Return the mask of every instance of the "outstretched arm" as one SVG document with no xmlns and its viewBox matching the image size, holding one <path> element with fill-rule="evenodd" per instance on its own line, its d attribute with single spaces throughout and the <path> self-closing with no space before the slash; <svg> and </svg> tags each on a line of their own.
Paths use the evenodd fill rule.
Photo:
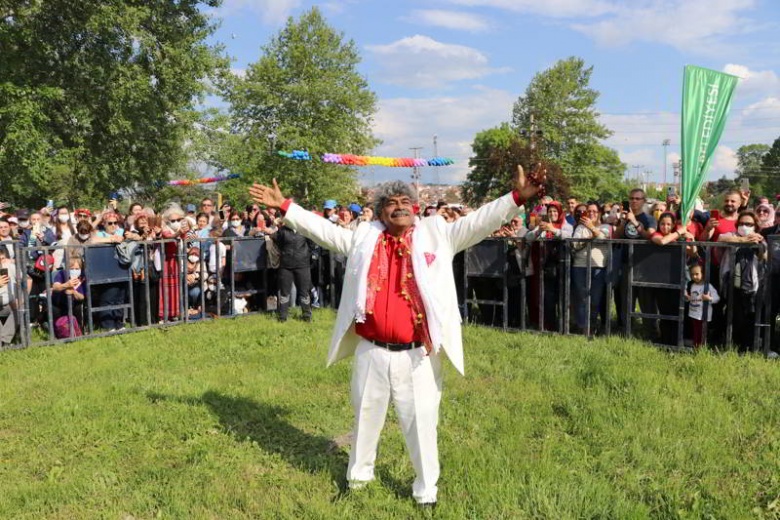
<svg viewBox="0 0 780 520">
<path fill-rule="evenodd" d="M 344 255 L 348 254 L 351 244 L 353 231 L 333 224 L 327 220 L 306 210 L 283 196 L 276 180 L 273 178 L 273 186 L 269 187 L 255 183 L 249 190 L 252 199 L 257 203 L 281 210 L 285 215 L 285 221 L 295 230 L 325 248 Z"/>
<path fill-rule="evenodd" d="M 518 165 L 514 180 L 514 191 L 484 206 L 448 226 L 448 232 L 454 253 L 459 252 L 480 242 L 498 228 L 517 214 L 521 205 L 539 192 L 546 179 L 546 171 L 541 165 L 537 165 L 530 178 L 526 177 L 522 167 Z"/>
</svg>

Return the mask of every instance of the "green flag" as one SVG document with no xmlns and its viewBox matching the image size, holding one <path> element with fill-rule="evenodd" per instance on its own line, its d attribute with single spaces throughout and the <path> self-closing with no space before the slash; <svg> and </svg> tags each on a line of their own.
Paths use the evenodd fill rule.
<svg viewBox="0 0 780 520">
<path fill-rule="evenodd" d="M 682 192 L 682 219 L 686 224 L 689 220 L 689 213 L 702 187 L 715 150 L 722 134 L 730 107 L 732 97 L 738 78 L 734 76 L 695 66 L 686 66 L 684 73 L 681 140 L 682 166 L 681 182 Z"/>
</svg>

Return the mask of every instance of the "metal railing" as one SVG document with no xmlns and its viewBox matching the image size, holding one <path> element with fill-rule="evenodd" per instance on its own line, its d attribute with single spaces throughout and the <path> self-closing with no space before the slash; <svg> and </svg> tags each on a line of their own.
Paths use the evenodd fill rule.
<svg viewBox="0 0 780 520">
<path fill-rule="evenodd" d="M 129 265 L 120 265 L 113 245 L 40 246 L 24 247 L 14 243 L 17 303 L 18 341 L 6 348 L 20 348 L 79 340 L 77 324 L 87 338 L 236 315 L 235 298 L 253 298 L 250 314 L 274 310 L 269 304 L 274 273 L 268 266 L 266 237 L 222 237 L 218 238 L 168 239 L 138 242 Z M 674 242 L 661 247 L 640 240 L 592 240 L 586 239 L 534 240 L 503 238 L 485 240 L 454 258 L 460 311 L 466 320 L 508 330 L 526 330 L 571 334 L 585 307 L 585 322 L 575 331 L 591 339 L 595 334 L 612 335 L 615 331 L 626 336 L 633 335 L 633 320 L 641 320 L 648 340 L 657 341 L 657 337 L 647 337 L 647 326 L 659 321 L 668 347 L 685 347 L 686 247 L 695 246 L 703 253 L 705 281 L 722 289 L 712 275 L 723 266 L 712 258 L 716 250 L 734 258 L 736 248 L 757 249 L 756 245 L 698 242 Z M 773 301 L 778 302 L 772 280 L 780 265 L 769 253 L 759 287 L 749 349 L 769 352 L 775 316 Z M 318 251 L 312 269 L 321 305 L 338 308 L 346 258 Z M 73 256 L 84 258 L 84 303 L 77 303 L 71 294 L 56 298 L 65 308 L 53 305 L 53 262 L 66 271 Z M 731 346 L 734 339 L 736 269 L 731 268 L 716 316 L 725 308 L 714 343 Z M 577 250 L 585 257 L 584 284 L 572 286 L 572 255 Z M 664 309 L 635 308 L 635 295 L 651 302 L 663 293 Z M 194 247 L 200 252 L 195 270 L 187 273 L 188 251 Z M 709 303 L 704 301 L 702 335 L 707 338 Z M 603 256 L 604 268 L 593 266 L 593 250 L 598 248 Z M 102 326 L 105 315 L 114 315 L 120 329 Z M 69 333 L 56 335 L 56 321 L 64 318 Z M 780 249 L 780 236 L 769 238 L 769 250 Z M 35 262 L 41 258 L 44 271 L 35 274 Z M 740 341 L 745 344 L 744 323 L 740 323 Z M 188 284 L 188 275 L 197 274 L 197 282 Z M 593 321 L 599 314 L 603 318 L 600 329 Z"/>
</svg>

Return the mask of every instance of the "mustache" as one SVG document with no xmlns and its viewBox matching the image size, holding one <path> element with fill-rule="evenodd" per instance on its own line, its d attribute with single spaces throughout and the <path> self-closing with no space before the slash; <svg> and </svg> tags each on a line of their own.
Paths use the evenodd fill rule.
<svg viewBox="0 0 780 520">
<path fill-rule="evenodd" d="M 411 214 L 410 210 L 404 209 L 399 209 L 401 208 L 394 210 L 391 215 L 391 218 L 401 217 L 406 216 L 410 216 Z"/>
</svg>

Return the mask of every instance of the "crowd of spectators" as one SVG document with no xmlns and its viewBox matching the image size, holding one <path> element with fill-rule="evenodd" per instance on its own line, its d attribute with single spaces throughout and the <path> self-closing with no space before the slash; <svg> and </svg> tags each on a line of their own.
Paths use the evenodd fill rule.
<svg viewBox="0 0 780 520">
<path fill-rule="evenodd" d="M 88 295 L 96 309 L 95 328 L 105 331 L 179 320 L 221 312 L 229 314 L 246 310 L 276 310 L 280 320 L 288 320 L 291 305 L 301 306 L 301 319 L 310 320 L 312 307 L 337 304 L 342 273 L 328 265 L 328 261 L 341 266 L 344 260 L 335 255 L 322 258 L 318 246 L 286 226 L 278 212 L 251 204 L 242 210 L 225 201 L 218 209 L 211 198 L 204 198 L 199 205 L 169 203 L 161 212 L 134 202 L 122 213 L 114 201 L 101 211 L 48 206 L 36 211 L 0 212 L 0 346 L 12 343 L 18 336 L 22 293 L 29 295 L 28 319 L 32 327 L 41 327 L 51 318 L 56 336 L 71 336 L 85 331 Z M 751 202 L 750 194 L 732 190 L 724 196 L 722 207 L 708 212 L 698 203 L 687 226 L 681 225 L 679 197 L 672 195 L 666 200 L 650 201 L 642 189 L 633 189 L 625 202 L 579 201 L 571 196 L 562 203 L 547 197 L 493 233 L 510 241 L 515 272 L 527 277 L 526 309 L 532 326 L 555 331 L 568 305 L 574 333 L 602 333 L 613 312 L 606 306 L 606 291 L 611 281 L 618 331 L 626 324 L 626 307 L 634 309 L 637 302 L 643 314 L 675 316 L 679 306 L 679 290 L 633 287 L 631 305 L 626 305 L 629 293 L 626 243 L 610 244 L 610 239 L 640 240 L 663 248 L 683 240 L 687 266 L 685 338 L 693 345 L 703 344 L 701 320 L 711 320 L 709 343 L 723 342 L 727 301 L 732 300 L 733 342 L 741 351 L 753 349 L 754 325 L 763 290 L 775 288 L 780 271 L 780 249 L 767 250 L 767 236 L 780 233 L 780 205 L 776 211 L 765 196 Z M 110 244 L 119 246 L 132 274 L 132 301 L 126 283 L 103 283 L 88 294 L 84 263 L 85 245 Z M 231 272 L 232 247 L 244 236 L 264 239 L 268 263 L 263 273 Z M 328 200 L 314 210 L 337 226 L 352 228 L 375 217 L 372 206 Z M 645 317 L 640 321 L 646 338 L 670 344 L 677 343 L 677 322 Z M 472 211 L 466 205 L 441 202 L 419 209 L 418 218 L 442 218 L 451 224 Z M 571 255 L 569 304 L 562 304 L 562 255 Z M 775 324 L 780 298 L 773 298 L 768 323 Z M 26 273 L 18 272 L 15 254 L 26 254 Z M 321 290 L 329 273 L 336 293 L 328 295 Z M 705 283 L 705 264 L 710 266 L 709 283 Z M 133 324 L 126 308 L 133 301 Z M 736 244 L 728 248 L 718 248 L 717 243 Z M 765 268 L 771 255 L 771 271 Z"/>
</svg>

